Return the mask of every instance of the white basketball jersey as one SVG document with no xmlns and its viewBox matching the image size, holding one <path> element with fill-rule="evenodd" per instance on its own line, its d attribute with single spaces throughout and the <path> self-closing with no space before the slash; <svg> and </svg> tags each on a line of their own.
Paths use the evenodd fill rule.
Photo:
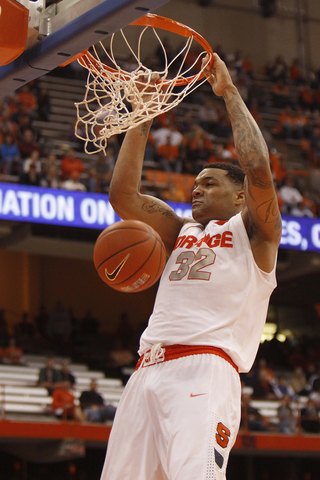
<svg viewBox="0 0 320 480">
<path fill-rule="evenodd" d="M 223 349 L 237 365 L 241 373 L 249 371 L 255 359 L 265 322 L 270 296 L 276 286 L 275 267 L 270 274 L 263 273 L 256 265 L 241 214 L 239 213 L 226 222 L 212 220 L 205 228 L 199 223 L 188 223 L 183 226 L 177 239 L 176 244 L 162 275 L 153 311 L 148 326 L 141 336 L 139 354 L 143 353 L 159 342 L 165 345 L 181 344 L 190 345 L 211 345 Z"/>
</svg>

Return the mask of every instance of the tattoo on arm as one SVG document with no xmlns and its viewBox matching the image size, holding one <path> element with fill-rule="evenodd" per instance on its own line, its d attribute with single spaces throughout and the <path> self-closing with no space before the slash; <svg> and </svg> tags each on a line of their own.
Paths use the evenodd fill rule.
<svg viewBox="0 0 320 480">
<path fill-rule="evenodd" d="M 240 165 L 248 176 L 252 174 L 255 161 L 263 158 L 268 162 L 268 150 L 261 132 L 240 96 L 237 94 L 228 99 L 227 107 L 232 126 L 235 144 L 238 153 Z M 255 183 L 261 181 L 256 176 L 249 179 L 259 188 L 268 188 L 270 187 Z"/>
<path fill-rule="evenodd" d="M 278 202 L 276 197 L 272 197 L 272 198 L 261 204 L 257 206 L 256 211 L 258 216 L 261 220 L 261 221 L 265 223 L 269 223 L 276 222 L 275 229 L 281 228 L 281 217 L 279 213 L 278 206 Z"/>
<path fill-rule="evenodd" d="M 143 123 L 141 126 L 141 136 L 147 137 L 149 132 L 149 122 L 147 123 Z"/>
<path fill-rule="evenodd" d="M 272 176 L 268 174 L 269 162 L 269 156 L 267 146 L 260 130 L 238 93 L 231 96 L 226 96 L 225 100 L 232 125 L 234 140 L 238 155 L 240 165 L 246 174 L 245 186 L 248 196 L 250 196 L 255 204 L 255 213 L 262 223 L 267 224 L 273 224 L 275 231 L 281 230 L 281 217 L 278 206 L 278 201 L 273 188 L 273 181 Z M 259 201 L 260 196 L 259 192 L 265 191 Z M 267 194 L 269 190 L 270 196 Z"/>
<path fill-rule="evenodd" d="M 142 205 L 143 212 L 144 211 L 149 214 L 159 213 L 167 217 L 168 218 L 172 218 L 173 216 L 172 212 L 168 209 L 163 206 L 163 205 L 156 202 L 148 202 Z"/>
</svg>

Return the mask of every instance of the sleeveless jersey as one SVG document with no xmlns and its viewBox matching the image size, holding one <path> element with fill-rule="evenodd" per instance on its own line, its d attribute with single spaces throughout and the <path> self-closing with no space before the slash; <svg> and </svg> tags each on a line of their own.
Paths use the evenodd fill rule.
<svg viewBox="0 0 320 480">
<path fill-rule="evenodd" d="M 169 258 L 161 278 L 152 315 L 149 320 L 148 326 L 141 336 L 139 354 L 143 354 L 155 344 L 160 342 L 164 345 L 182 344 L 189 345 L 210 345 L 221 348 L 231 357 L 241 372 L 249 371 L 254 361 L 259 345 L 265 322 L 270 296 L 276 286 L 275 267 L 269 275 L 259 269 L 255 262 L 246 230 L 240 212 L 227 221 L 210 221 L 206 227 L 196 223 L 188 223 L 183 226 L 178 237 L 173 251 Z"/>
</svg>

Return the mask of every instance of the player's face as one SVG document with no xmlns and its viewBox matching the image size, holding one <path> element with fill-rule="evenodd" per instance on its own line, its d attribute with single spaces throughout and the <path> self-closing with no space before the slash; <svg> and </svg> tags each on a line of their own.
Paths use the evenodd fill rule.
<svg viewBox="0 0 320 480">
<path fill-rule="evenodd" d="M 205 226 L 210 220 L 227 220 L 240 211 L 243 204 L 243 191 L 231 180 L 227 176 L 228 172 L 224 170 L 220 169 L 207 168 L 200 172 L 195 180 L 195 184 L 192 193 L 192 214 L 194 219 Z"/>
</svg>

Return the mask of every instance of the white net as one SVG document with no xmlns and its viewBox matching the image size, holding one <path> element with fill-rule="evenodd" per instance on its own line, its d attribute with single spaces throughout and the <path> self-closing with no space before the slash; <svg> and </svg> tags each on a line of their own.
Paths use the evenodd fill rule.
<svg viewBox="0 0 320 480">
<path fill-rule="evenodd" d="M 75 128 L 75 135 L 84 141 L 86 153 L 91 154 L 106 150 L 108 137 L 122 133 L 177 106 L 184 98 L 204 82 L 203 70 L 211 60 L 210 54 L 206 63 L 202 66 L 202 59 L 207 55 L 207 51 L 198 51 L 195 56 L 192 47 L 194 40 L 193 36 L 187 37 L 184 45 L 172 60 L 168 60 L 166 49 L 156 30 L 152 28 L 153 32 L 160 44 L 163 53 L 164 63 L 163 69 L 158 71 L 152 70 L 141 61 L 141 44 L 144 32 L 151 27 L 145 27 L 139 36 L 137 54 L 131 47 L 122 29 L 120 31 L 134 61 L 133 70 L 127 71 L 118 64 L 115 58 L 113 45 L 115 33 L 112 35 L 109 50 L 100 42 L 100 56 L 96 47 L 92 47 L 92 53 L 88 53 L 78 60 L 81 65 L 89 70 L 85 95 L 83 101 L 76 103 L 77 115 L 77 120 Z M 106 60 L 105 64 L 101 59 L 102 55 Z M 154 83 L 154 75 L 159 79 Z"/>
</svg>

